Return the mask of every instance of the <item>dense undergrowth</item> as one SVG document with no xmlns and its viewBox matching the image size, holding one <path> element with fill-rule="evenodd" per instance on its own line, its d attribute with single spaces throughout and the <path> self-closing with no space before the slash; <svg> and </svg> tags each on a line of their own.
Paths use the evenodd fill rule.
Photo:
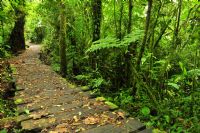
<svg viewBox="0 0 200 133">
<path fill-rule="evenodd" d="M 5 59 L 1 59 L 0 62 L 0 132 L 3 133 L 18 131 L 17 129 L 18 127 L 19 129 L 18 124 L 15 119 L 16 113 L 16 107 L 15 103 L 13 99 L 13 97 L 15 93 L 15 84 L 13 80 L 12 74 L 12 70 L 9 64 Z"/>
<path fill-rule="evenodd" d="M 200 75 L 199 30 L 198 25 L 195 20 L 195 15 L 197 11 L 193 5 L 191 11 L 194 14 L 190 16 L 189 9 L 185 6 L 187 1 L 182 3 L 184 6 L 180 7 L 180 1 L 179 4 L 160 2 L 164 5 L 159 5 L 159 2 L 154 2 L 151 19 L 148 35 L 146 36 L 147 40 L 144 52 L 139 66 L 137 64 L 141 50 L 144 33 L 144 29 L 141 23 L 145 18 L 141 9 L 142 2 L 135 2 L 134 9 L 134 26 L 131 33 L 126 32 L 128 16 L 123 15 L 129 11 L 126 2 L 116 3 L 116 7 L 107 9 L 112 3 L 107 3 L 102 6 L 104 17 L 102 20 L 101 37 L 99 40 L 92 42 L 91 36 L 93 32 L 92 23 L 93 16 L 89 7 L 91 3 L 77 2 L 66 2 L 68 9 L 66 15 L 68 22 L 66 43 L 67 47 L 66 51 L 67 63 L 67 78 L 72 81 L 80 85 L 89 87 L 93 93 L 100 96 L 104 96 L 107 100 L 116 104 L 121 108 L 125 110 L 132 116 L 137 117 L 142 121 L 146 123 L 146 125 L 162 131 L 178 133 L 185 132 L 198 133 L 200 130 L 199 123 L 200 125 L 200 87 Z M 54 12 L 57 6 L 55 2 L 53 7 L 47 10 L 46 14 L 41 14 L 41 19 L 46 30 L 41 57 L 47 64 L 51 65 L 53 69 L 59 73 L 60 68 L 59 43 L 60 32 L 57 24 L 58 20 L 49 19 L 50 16 L 53 17 L 59 14 L 59 12 Z M 178 14 L 180 8 L 183 10 L 180 22 L 176 22 L 177 16 L 171 19 L 168 14 L 173 10 Z M 37 10 L 42 10 L 53 3 L 46 2 L 39 6 Z M 178 23 L 183 26 L 185 22 L 186 27 L 180 27 L 178 37 L 174 26 Z M 120 15 L 122 15 L 122 26 L 120 31 L 119 23 L 120 25 Z M 111 12 L 116 13 L 114 19 Z M 80 12 L 84 11 L 84 14 L 78 15 Z M 118 11 L 122 10 L 122 14 Z M 117 36 L 121 35 L 121 39 Z M 79 4 L 79 6 L 72 5 Z M 117 32 L 115 33 L 115 27 Z"/>
<path fill-rule="evenodd" d="M 171 79 L 166 79 L 164 86 L 161 88 L 150 88 L 147 82 L 142 82 L 138 84 L 141 87 L 137 95 L 134 98 L 131 93 L 130 88 L 110 89 L 111 86 L 109 82 L 102 78 L 102 77 L 98 71 L 92 72 L 85 72 L 84 74 L 73 77 L 69 75 L 68 79 L 80 85 L 85 86 L 89 86 L 92 92 L 99 96 L 103 96 L 109 101 L 113 102 L 121 108 L 127 111 L 131 116 L 138 117 L 141 121 L 145 122 L 147 126 L 157 128 L 164 131 L 177 133 L 178 132 L 185 132 L 198 133 L 200 130 L 199 126 L 200 122 L 200 102 L 199 104 L 200 99 L 199 80 L 200 70 L 198 69 L 187 70 L 187 68 L 180 62 L 176 69 L 179 69 L 179 73 L 171 75 Z M 51 61 L 54 60 L 55 62 L 55 57 L 46 55 L 47 58 L 44 58 L 44 52 L 43 55 L 43 61 L 45 61 L 52 65 L 52 69 L 59 72 L 59 64 Z M 151 89 L 151 97 L 147 89 Z M 159 89 L 159 92 L 153 92 Z M 161 80 L 157 82 L 161 82 Z"/>
<path fill-rule="evenodd" d="M 113 5 L 109 2 L 102 7 L 104 15 L 102 22 L 101 39 L 91 43 L 92 27 L 89 26 L 93 22 L 91 17 L 93 13 L 90 13 L 89 6 L 79 2 L 79 6 L 74 9 L 69 8 L 74 7 L 74 3 L 66 2 L 68 9 L 66 12 L 68 20 L 67 33 L 68 35 L 66 40 L 67 44 L 66 54 L 67 58 L 67 78 L 81 85 L 89 87 L 92 91 L 98 95 L 103 95 L 109 101 L 113 102 L 130 113 L 131 116 L 137 117 L 147 125 L 164 131 L 177 133 L 178 132 L 186 132 L 197 133 L 200 131 L 199 127 L 200 121 L 200 87 L 200 74 L 199 31 L 198 25 L 195 20 L 195 13 L 199 12 L 193 8 L 180 7 L 180 4 L 186 5 L 186 2 L 175 4 L 176 8 L 173 8 L 173 3 L 164 2 L 160 5 L 156 2 L 154 3 L 151 17 L 153 18 L 150 23 L 150 29 L 149 34 L 145 36 L 148 40 L 141 61 L 139 70 L 137 64 L 141 50 L 144 33 L 144 29 L 140 22 L 145 18 L 142 16 L 143 10 L 140 10 L 141 3 L 135 2 L 134 25 L 136 25 L 130 33 L 126 34 L 126 23 L 121 22 L 125 26 L 121 28 L 122 38 L 115 37 L 115 32 L 112 28 L 117 29 L 117 36 L 120 29 L 114 24 L 120 22 L 120 14 L 116 11 L 121 10 L 125 21 L 128 17 L 123 14 L 128 12 L 125 3 L 115 3 L 116 7 L 109 10 L 107 7 Z M 46 36 L 43 42 L 43 52 L 42 57 L 45 62 L 51 65 L 55 71 L 60 72 L 60 67 L 59 44 L 59 31 L 56 24 L 60 20 L 55 20 L 50 23 L 42 23 L 46 26 Z M 179 22 L 175 20 L 176 16 L 173 20 L 166 14 L 170 14 L 169 8 L 177 13 L 181 10 L 175 10 L 181 8 L 183 12 Z M 41 17 L 44 22 L 49 22 L 49 16 L 55 16 L 60 12 L 52 12 L 56 7 L 56 2 L 54 6 L 47 12 L 52 15 L 43 14 Z M 172 27 L 178 23 L 182 26 L 187 23 L 186 27 L 180 27 L 178 38 L 176 26 Z M 40 6 L 44 8 L 52 3 L 45 2 Z M 116 12 L 114 19 L 109 11 Z M 77 15 L 78 13 L 84 11 L 85 14 Z M 193 16 L 186 12 L 193 11 Z M 95 67 L 92 65 L 95 61 Z M 72 14 L 75 9 L 76 13 Z M 124 6 L 123 10 L 120 6 Z M 175 48 L 173 45 L 177 45 Z"/>
</svg>

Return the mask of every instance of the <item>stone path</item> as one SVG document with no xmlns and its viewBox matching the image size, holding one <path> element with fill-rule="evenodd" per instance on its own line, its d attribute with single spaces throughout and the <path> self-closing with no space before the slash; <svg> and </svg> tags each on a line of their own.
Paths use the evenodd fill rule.
<svg viewBox="0 0 200 133">
<path fill-rule="evenodd" d="M 145 133 L 149 133 L 152 131 L 146 128 L 143 124 L 136 120 L 132 118 L 127 118 L 124 112 L 119 110 L 114 111 L 110 111 L 109 107 L 102 101 L 90 98 L 90 93 L 81 91 L 79 88 L 72 85 L 62 78 L 52 70 L 49 66 L 45 65 L 40 62 L 39 57 L 40 45 L 31 45 L 25 52 L 18 56 L 12 59 L 10 62 L 16 69 L 14 73 L 14 77 L 16 80 L 17 90 L 16 94 L 15 99 L 18 105 L 18 113 L 19 111 L 18 121 L 21 122 L 21 125 L 25 132 L 36 133 L 40 132 L 45 133 L 47 132 L 52 133 L 73 133 L 77 132 L 92 133 Z"/>
</svg>

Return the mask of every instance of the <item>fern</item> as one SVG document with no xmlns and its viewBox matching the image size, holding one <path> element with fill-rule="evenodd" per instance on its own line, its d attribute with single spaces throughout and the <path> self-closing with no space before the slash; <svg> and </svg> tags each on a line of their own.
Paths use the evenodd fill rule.
<svg viewBox="0 0 200 133">
<path fill-rule="evenodd" d="M 93 52 L 104 49 L 108 49 L 116 47 L 119 47 L 119 40 L 115 38 L 111 37 L 106 37 L 108 38 L 101 39 L 97 41 L 93 42 L 92 46 L 85 52 L 88 53 Z"/>
<path fill-rule="evenodd" d="M 100 50 L 110 49 L 117 48 L 121 48 L 128 47 L 132 41 L 133 42 L 134 42 L 141 39 L 142 35 L 141 32 L 142 34 L 142 30 L 137 30 L 137 31 L 132 33 L 125 36 L 121 42 L 120 40 L 116 38 L 111 36 L 109 37 L 104 38 L 94 42 L 93 43 L 90 48 L 86 51 L 86 53 L 90 53 Z"/>
<path fill-rule="evenodd" d="M 197 78 L 200 77 L 200 69 L 193 69 L 188 71 L 188 75 L 189 77 L 193 77 Z"/>
</svg>

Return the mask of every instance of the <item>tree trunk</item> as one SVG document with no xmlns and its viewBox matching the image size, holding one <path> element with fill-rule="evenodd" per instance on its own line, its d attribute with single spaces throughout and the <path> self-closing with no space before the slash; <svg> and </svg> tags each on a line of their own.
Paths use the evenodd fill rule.
<svg viewBox="0 0 200 133">
<path fill-rule="evenodd" d="M 177 19 L 176 17 L 177 21 L 176 19 L 177 23 L 175 25 L 174 31 L 173 42 L 173 46 L 172 44 L 173 48 L 176 48 L 179 43 L 179 36 L 178 38 L 179 34 L 178 36 L 179 32 L 180 20 L 181 14 L 182 4 L 182 0 L 179 0 L 178 4 L 178 8 Z"/>
<path fill-rule="evenodd" d="M 136 64 L 136 70 L 139 71 L 140 71 L 141 67 L 140 69 L 141 60 L 143 56 L 146 46 L 147 39 L 149 30 L 150 21 L 151 17 L 151 13 L 153 2 L 153 0 L 148 0 L 148 7 L 146 19 L 145 30 L 142 44 L 139 55 L 138 56 Z M 137 92 L 136 82 L 134 82 L 133 85 L 132 95 L 135 96 Z M 136 78 L 138 78 L 137 76 Z"/>
<path fill-rule="evenodd" d="M 113 2 L 114 6 L 114 11 L 113 16 L 114 14 L 114 19 L 115 31 L 116 37 L 118 32 L 117 29 L 117 25 L 116 12 L 116 0 L 114 0 L 114 4 Z"/>
<path fill-rule="evenodd" d="M 128 15 L 129 17 L 128 28 L 127 31 L 129 35 L 131 33 L 132 25 L 132 13 L 133 5 L 133 1 L 131 0 L 129 0 L 129 11 Z"/>
<path fill-rule="evenodd" d="M 132 74 L 131 66 L 132 67 L 131 57 L 132 59 L 131 52 L 131 48 L 133 44 L 134 46 L 134 44 L 132 41 L 131 43 L 128 47 L 128 51 L 125 55 L 125 65 L 126 71 L 125 69 L 126 75 L 126 86 L 129 87 L 131 86 L 132 78 L 133 75 Z M 133 1 L 131 0 L 129 0 L 128 5 L 129 3 L 129 14 L 128 12 L 129 19 L 128 24 L 127 33 L 130 34 L 132 29 L 132 17 Z"/>
<path fill-rule="evenodd" d="M 5 35 L 3 34 L 5 34 L 4 31 L 4 23 L 5 22 L 1 21 L 1 25 L 2 35 L 3 40 Z"/>
<path fill-rule="evenodd" d="M 120 12 L 119 25 L 118 37 L 121 41 L 122 39 L 122 25 L 123 15 L 124 5 L 123 0 L 121 0 L 120 3 Z"/>
<path fill-rule="evenodd" d="M 65 43 L 66 39 L 66 25 L 65 6 L 64 2 L 61 1 L 60 4 L 60 10 L 61 8 L 60 15 L 60 34 L 59 38 L 60 52 L 60 74 L 63 76 L 61 77 L 66 77 L 67 73 L 67 69 L 66 54 L 66 41 Z"/>
<path fill-rule="evenodd" d="M 2 38 L 4 39 L 4 21 L 2 20 L 0 20 L 1 24 L 1 31 L 2 29 L 1 34 Z M 2 1 L 3 0 L 0 0 L 0 10 L 1 8 L 0 12 L 4 10 L 3 8 Z"/>
<path fill-rule="evenodd" d="M 75 32 L 73 27 L 75 23 L 75 18 L 74 14 L 71 14 L 71 22 L 69 22 L 73 25 L 71 26 L 69 26 L 68 29 L 69 37 L 71 44 L 73 47 L 73 51 L 76 53 L 79 52 L 77 50 L 77 46 L 76 37 L 74 32 Z M 79 75 L 80 73 L 79 67 L 76 60 L 76 55 L 77 54 L 74 54 L 72 58 L 72 65 L 73 63 L 72 67 L 72 71 L 74 75 Z"/>
<path fill-rule="evenodd" d="M 25 50 L 25 43 L 24 32 L 25 18 L 25 14 L 22 10 L 21 12 L 21 9 L 15 9 L 16 16 L 18 17 L 16 21 L 13 29 L 10 36 L 9 41 L 11 47 L 11 51 L 14 53 L 19 52 L 17 51 Z M 23 5 L 24 7 L 24 2 Z"/>
<path fill-rule="evenodd" d="M 102 1 L 100 0 L 93 0 L 92 5 L 93 11 L 92 9 L 93 13 L 93 37 L 92 42 L 94 42 L 100 39 L 101 24 L 102 14 Z M 91 57 L 91 64 L 93 69 L 96 69 L 97 64 L 96 62 L 97 58 L 96 60 L 97 53 L 93 53 L 93 55 Z"/>
<path fill-rule="evenodd" d="M 151 15 L 151 11 L 153 2 L 153 0 L 148 0 L 148 9 L 146 18 L 146 22 L 145 31 L 142 44 L 139 55 L 137 61 L 137 65 L 136 63 L 137 67 L 137 68 L 135 69 L 140 70 L 141 59 L 142 59 L 145 49 L 146 45 L 146 43 L 148 35 L 149 28 Z"/>
<path fill-rule="evenodd" d="M 102 11 L 102 1 L 100 0 L 93 0 L 93 42 L 99 40 L 100 38 L 100 31 L 101 25 Z"/>
</svg>

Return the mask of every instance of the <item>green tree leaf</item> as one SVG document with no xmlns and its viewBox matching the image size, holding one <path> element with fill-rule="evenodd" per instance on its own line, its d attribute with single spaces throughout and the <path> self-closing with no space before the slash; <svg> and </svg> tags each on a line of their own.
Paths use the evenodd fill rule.
<svg viewBox="0 0 200 133">
<path fill-rule="evenodd" d="M 150 113 L 150 109 L 147 107 L 143 107 L 141 110 L 141 111 L 144 116 L 148 116 Z"/>
</svg>

